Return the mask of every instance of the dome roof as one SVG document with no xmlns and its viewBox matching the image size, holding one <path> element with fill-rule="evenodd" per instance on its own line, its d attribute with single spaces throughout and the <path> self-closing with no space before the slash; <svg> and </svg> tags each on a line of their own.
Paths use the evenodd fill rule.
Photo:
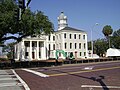
<svg viewBox="0 0 120 90">
<path fill-rule="evenodd" d="M 64 12 L 61 12 L 60 17 L 59 15 L 59 19 L 66 19 L 67 18 L 64 14 Z"/>
</svg>

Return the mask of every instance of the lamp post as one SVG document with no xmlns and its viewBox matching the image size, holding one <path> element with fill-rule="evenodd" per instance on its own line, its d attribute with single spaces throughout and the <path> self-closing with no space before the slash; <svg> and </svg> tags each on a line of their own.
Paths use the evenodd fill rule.
<svg viewBox="0 0 120 90">
<path fill-rule="evenodd" d="M 92 32 L 95 26 L 100 24 L 96 23 L 95 24 L 92 28 L 91 31 L 91 52 L 92 50 L 91 55 L 93 59 L 93 38 L 92 40 L 93 36 L 92 38 Z"/>
</svg>

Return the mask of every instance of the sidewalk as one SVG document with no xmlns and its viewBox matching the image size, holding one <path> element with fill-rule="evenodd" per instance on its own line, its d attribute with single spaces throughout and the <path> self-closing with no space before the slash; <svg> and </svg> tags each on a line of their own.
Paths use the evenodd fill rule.
<svg viewBox="0 0 120 90">
<path fill-rule="evenodd" d="M 22 85 L 18 80 L 11 70 L 0 70 L 0 90 L 24 90 L 24 87 L 23 89 Z"/>
</svg>

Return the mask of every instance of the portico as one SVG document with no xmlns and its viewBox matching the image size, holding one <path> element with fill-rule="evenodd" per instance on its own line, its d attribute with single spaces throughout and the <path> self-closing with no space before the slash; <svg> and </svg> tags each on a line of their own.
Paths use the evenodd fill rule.
<svg viewBox="0 0 120 90">
<path fill-rule="evenodd" d="M 45 41 L 37 40 L 23 40 L 21 43 L 21 47 L 20 45 L 21 49 L 19 47 L 17 48 L 18 47 L 14 48 L 19 50 L 18 51 L 21 53 L 17 53 L 20 55 L 17 55 L 16 59 L 27 60 L 31 60 L 29 61 L 34 60 L 41 60 L 46 59 L 46 54 L 45 50 L 46 52 L 45 45 Z"/>
</svg>

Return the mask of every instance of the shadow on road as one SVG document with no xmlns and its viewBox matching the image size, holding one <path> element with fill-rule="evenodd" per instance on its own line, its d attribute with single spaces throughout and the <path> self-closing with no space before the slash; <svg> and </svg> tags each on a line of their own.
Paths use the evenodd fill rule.
<svg viewBox="0 0 120 90">
<path fill-rule="evenodd" d="M 58 70 L 53 70 L 51 71 L 56 71 L 62 73 L 68 73 L 66 74 L 70 75 L 83 78 L 87 79 L 98 82 L 101 86 L 102 86 L 103 90 L 109 90 L 109 89 L 105 83 L 104 84 L 103 79 L 105 79 L 104 75 L 103 77 L 102 75 L 97 78 L 95 77 L 87 77 L 74 74 L 71 74 L 67 72 L 65 72 Z"/>
<path fill-rule="evenodd" d="M 92 77 L 88 79 L 90 79 L 94 81 L 99 82 L 103 89 L 104 90 L 109 90 L 109 89 L 106 85 L 102 80 L 104 79 L 104 76 L 99 76 L 99 78 Z"/>
</svg>

